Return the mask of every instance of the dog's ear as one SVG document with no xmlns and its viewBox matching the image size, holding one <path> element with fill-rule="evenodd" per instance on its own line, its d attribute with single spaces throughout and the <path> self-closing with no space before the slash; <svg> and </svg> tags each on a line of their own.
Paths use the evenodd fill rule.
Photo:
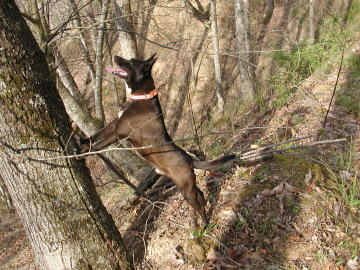
<svg viewBox="0 0 360 270">
<path fill-rule="evenodd" d="M 150 70 L 157 59 L 155 56 L 156 54 L 155 52 L 149 59 L 145 60 L 147 70 Z"/>
</svg>

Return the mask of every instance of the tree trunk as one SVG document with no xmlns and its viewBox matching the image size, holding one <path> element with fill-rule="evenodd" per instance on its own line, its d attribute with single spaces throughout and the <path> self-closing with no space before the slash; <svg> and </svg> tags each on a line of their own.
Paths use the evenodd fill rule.
<svg viewBox="0 0 360 270">
<path fill-rule="evenodd" d="M 78 6 L 78 4 L 74 1 L 76 0 L 70 0 L 70 3 L 74 14 L 74 18 L 75 24 L 78 29 L 79 38 L 83 55 L 87 64 L 89 68 L 90 76 L 92 81 L 95 81 L 95 73 L 96 73 L 93 62 L 92 62 L 84 33 L 82 29 L 82 23 L 80 17 Z"/>
<path fill-rule="evenodd" d="M 250 44 L 247 14 L 247 9 L 246 11 L 247 4 L 246 0 L 234 0 L 235 17 L 236 31 L 236 37 L 239 59 L 238 63 L 239 67 L 240 79 L 240 100 L 243 102 L 252 102 L 254 98 L 253 77 L 253 73 L 251 64 L 250 49 Z"/>
<path fill-rule="evenodd" d="M 119 41 L 121 52 L 121 56 L 126 59 L 137 58 L 137 45 L 135 37 L 133 31 L 134 31 L 133 24 L 131 20 L 131 16 L 129 17 L 124 16 L 124 14 L 131 14 L 131 6 L 129 0 L 115 0 L 115 11 L 117 18 L 117 26 L 119 30 Z"/>
<path fill-rule="evenodd" d="M 309 17 L 309 38 L 311 42 L 315 42 L 315 8 L 315 0 L 310 0 Z"/>
<path fill-rule="evenodd" d="M 216 5 L 215 0 L 211 0 L 210 3 L 210 18 L 211 24 L 212 36 L 214 55 L 214 61 L 215 79 L 216 85 L 217 105 L 218 111 L 221 115 L 222 114 L 224 110 L 224 104 L 222 84 L 221 71 L 220 59 L 219 50 L 218 31 L 217 24 Z"/>
<path fill-rule="evenodd" d="M 95 107 L 95 116 L 102 124 L 105 123 L 105 117 L 102 102 L 102 91 L 103 65 L 103 52 L 104 44 L 105 30 L 103 30 L 105 27 L 105 22 L 108 12 L 109 0 L 108 0 L 103 3 L 100 2 L 101 6 L 101 14 L 100 19 L 97 26 L 101 29 L 97 33 L 95 44 L 95 80 L 94 85 Z"/>
<path fill-rule="evenodd" d="M 71 152 L 77 146 L 71 136 L 70 123 L 51 76 L 43 53 L 37 44 L 13 0 L 0 0 L 0 146 L 0 176 L 8 189 L 32 245 L 38 269 L 130 269 L 121 237 L 112 218 L 107 212 L 97 194 L 84 161 L 63 158 L 52 159 Z"/>
<path fill-rule="evenodd" d="M 65 60 L 62 55 L 60 51 L 57 47 L 56 45 L 52 45 L 54 55 L 55 59 L 55 63 L 57 67 L 57 71 L 59 79 L 70 92 L 72 96 L 76 99 L 76 101 L 80 103 L 81 102 L 80 97 L 78 94 L 78 87 L 67 65 Z"/>
<path fill-rule="evenodd" d="M 153 17 L 153 15 L 155 8 L 147 8 L 147 10 L 144 10 L 144 18 L 141 23 L 141 27 L 137 27 L 137 31 L 140 35 L 138 39 L 137 47 L 138 49 L 137 50 L 139 57 L 145 59 L 147 55 L 144 55 L 146 42 L 147 41 L 146 39 L 148 35 L 148 32 L 151 20 Z M 153 6 L 157 4 L 157 0 L 149 0 L 149 5 L 147 5 L 147 3 L 142 2 L 143 6 L 149 7 Z"/>
</svg>

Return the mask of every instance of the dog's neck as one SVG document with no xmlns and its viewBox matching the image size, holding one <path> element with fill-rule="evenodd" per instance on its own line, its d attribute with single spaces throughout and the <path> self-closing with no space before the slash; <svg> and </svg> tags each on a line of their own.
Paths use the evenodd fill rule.
<svg viewBox="0 0 360 270">
<path fill-rule="evenodd" d="M 141 87 L 141 88 L 133 90 L 126 82 L 125 85 L 127 98 L 131 100 L 147 100 L 152 98 L 158 95 L 158 93 L 155 88 L 153 81 L 145 84 Z"/>
<path fill-rule="evenodd" d="M 127 97 L 132 100 L 147 100 L 152 98 L 158 95 L 157 91 L 155 90 L 157 89 L 154 89 L 147 94 L 141 95 L 127 94 Z"/>
</svg>

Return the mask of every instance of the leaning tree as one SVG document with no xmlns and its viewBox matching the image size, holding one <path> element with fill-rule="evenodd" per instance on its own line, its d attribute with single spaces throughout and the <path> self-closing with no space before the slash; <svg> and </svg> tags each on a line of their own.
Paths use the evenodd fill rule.
<svg viewBox="0 0 360 270">
<path fill-rule="evenodd" d="M 0 176 L 8 190 L 26 231 L 34 252 L 36 263 L 39 269 L 130 269 L 130 265 L 126 260 L 126 254 L 120 234 L 97 194 L 85 163 L 72 158 L 62 158 L 77 148 L 73 138 L 69 120 L 42 52 L 36 42 L 13 0 L 0 0 Z"/>
</svg>

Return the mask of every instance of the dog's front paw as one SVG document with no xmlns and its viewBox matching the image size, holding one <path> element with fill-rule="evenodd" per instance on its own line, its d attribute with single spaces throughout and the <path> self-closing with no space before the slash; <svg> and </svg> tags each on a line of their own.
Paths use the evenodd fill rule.
<svg viewBox="0 0 360 270">
<path fill-rule="evenodd" d="M 90 137 L 86 138 L 80 138 L 80 145 L 87 144 L 89 144 L 91 141 Z"/>
</svg>

